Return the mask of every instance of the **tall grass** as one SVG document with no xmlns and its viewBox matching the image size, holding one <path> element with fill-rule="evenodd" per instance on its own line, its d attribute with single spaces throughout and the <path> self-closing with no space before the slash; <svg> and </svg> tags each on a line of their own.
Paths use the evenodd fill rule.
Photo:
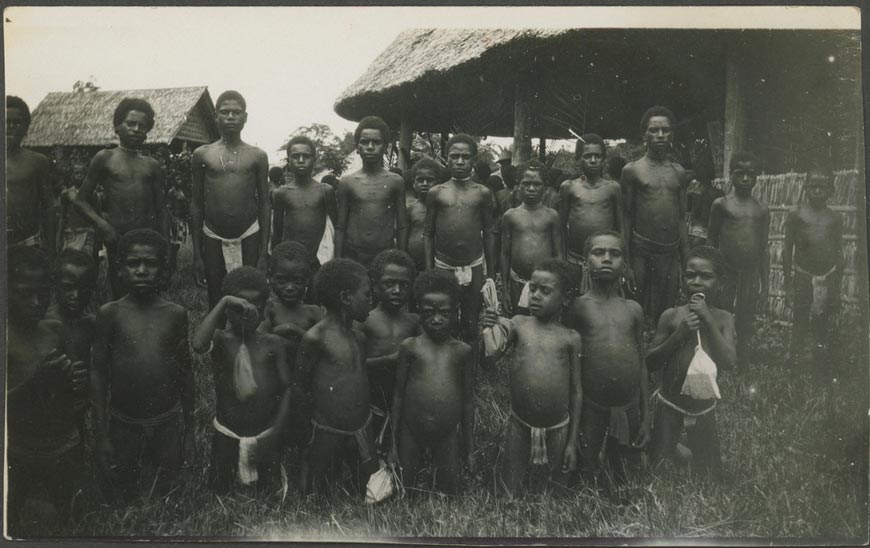
<svg viewBox="0 0 870 548">
<path fill-rule="evenodd" d="M 694 481 L 684 469 L 669 465 L 646 471 L 631 491 L 630 504 L 621 504 L 587 487 L 578 487 L 565 497 L 541 492 L 512 500 L 499 496 L 494 483 L 501 456 L 500 445 L 508 408 L 506 369 L 480 373 L 476 390 L 476 474 L 467 478 L 465 495 L 453 498 L 431 493 L 370 506 L 339 489 L 328 498 L 301 496 L 298 485 L 299 451 L 289 450 L 284 461 L 291 482 L 286 497 L 281 491 L 256 497 L 241 489 L 228 496 L 216 496 L 205 487 L 214 399 L 208 367 L 203 357 L 195 354 L 197 455 L 177 489 L 162 498 L 147 493 L 127 506 L 112 505 L 91 492 L 83 496 L 88 511 L 74 527 L 44 533 L 70 537 L 246 537 L 262 539 L 319 540 L 391 539 L 409 537 L 519 537 L 523 538 L 684 537 L 687 543 L 699 538 L 765 537 L 775 539 L 823 539 L 848 543 L 867 542 L 867 444 L 868 412 L 867 326 L 853 325 L 839 335 L 839 381 L 831 387 L 814 386 L 810 372 L 784 364 L 786 330 L 763 324 L 757 333 L 752 370 L 741 380 L 726 372 L 720 376 L 723 400 L 717 409 L 726 479 L 718 484 Z M 167 297 L 189 309 L 191 331 L 207 311 L 205 292 L 192 287 L 189 246 L 180 253 L 180 269 L 167 292 Z"/>
</svg>

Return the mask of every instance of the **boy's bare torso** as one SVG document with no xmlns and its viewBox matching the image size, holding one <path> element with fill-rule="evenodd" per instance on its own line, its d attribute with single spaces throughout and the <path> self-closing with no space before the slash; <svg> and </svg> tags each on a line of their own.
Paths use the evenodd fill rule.
<svg viewBox="0 0 870 548">
<path fill-rule="evenodd" d="M 822 275 L 828 272 L 832 266 L 838 263 L 842 253 L 840 243 L 842 232 L 843 220 L 842 215 L 826 207 L 818 210 L 806 205 L 801 205 L 795 210 L 789 213 L 789 220 L 793 228 L 794 240 L 794 263 L 813 275 Z"/>
<path fill-rule="evenodd" d="M 427 220 L 434 220 L 434 250 L 455 261 L 464 264 L 471 263 L 483 255 L 483 240 L 481 233 L 485 227 L 485 220 L 492 207 L 490 191 L 484 186 L 474 183 L 457 184 L 453 179 L 431 189 L 427 197 L 429 210 Z"/>
<path fill-rule="evenodd" d="M 618 183 L 603 179 L 593 186 L 582 178 L 563 182 L 564 193 L 568 208 L 567 245 L 569 250 L 582 255 L 586 239 L 597 231 L 614 229 L 617 225 L 617 218 L 616 199 L 621 191 Z"/>
<path fill-rule="evenodd" d="M 44 191 L 41 185 L 48 184 L 47 178 L 50 170 L 49 160 L 45 156 L 26 149 L 20 149 L 19 153 L 6 156 L 6 216 L 8 241 L 10 245 L 30 237 L 40 231 L 40 217 L 39 212 L 49 205 L 42 203 Z"/>
<path fill-rule="evenodd" d="M 505 213 L 502 222 L 502 232 L 511 231 L 510 266 L 518 275 L 526 279 L 530 278 L 532 271 L 536 264 L 557 254 L 553 239 L 553 232 L 559 221 L 558 214 L 552 209 L 542 205 L 536 209 L 531 210 L 521 206 L 512 209 Z"/>
<path fill-rule="evenodd" d="M 393 248 L 397 230 L 397 216 L 396 205 L 397 195 L 404 190 L 404 183 L 400 175 L 384 170 L 371 175 L 361 170 L 341 178 L 340 187 L 344 187 L 340 192 L 346 198 L 346 243 L 364 249 L 384 249 Z"/>
<path fill-rule="evenodd" d="M 313 258 L 316 254 L 325 229 L 328 210 L 327 197 L 335 197 L 330 186 L 312 180 L 308 185 L 300 186 L 295 182 L 277 189 L 273 195 L 274 209 L 283 211 L 283 232 L 281 236 L 281 241 L 296 241 L 302 243 Z"/>
<path fill-rule="evenodd" d="M 768 244 L 767 240 L 763 238 L 768 220 L 767 208 L 753 198 L 740 199 L 732 195 L 718 200 L 712 207 L 720 209 L 720 225 L 718 233 L 718 246 L 729 266 L 739 270 L 750 270 L 758 267 L 760 260 L 763 256 L 762 251 Z"/>
<path fill-rule="evenodd" d="M 644 237 L 660 243 L 667 244 L 678 241 L 680 237 L 680 199 L 681 185 L 684 172 L 681 166 L 670 161 L 659 164 L 644 157 L 624 167 L 623 175 L 627 184 L 631 185 L 633 193 L 633 230 Z"/>
<path fill-rule="evenodd" d="M 225 238 L 236 238 L 246 231 L 258 217 L 258 165 L 263 161 L 265 154 L 261 149 L 244 143 L 237 147 L 229 147 L 219 141 L 199 148 L 194 153 L 194 161 L 200 161 L 203 171 L 204 219 L 205 224 L 218 235 Z"/>
<path fill-rule="evenodd" d="M 106 213 L 106 220 L 120 235 L 135 228 L 149 228 L 160 231 L 158 206 L 155 202 L 155 192 L 163 193 L 163 188 L 154 188 L 159 183 L 161 167 L 156 160 L 137 153 L 125 151 L 119 147 L 99 153 L 93 160 L 95 170 L 105 191 L 104 209 Z"/>
</svg>

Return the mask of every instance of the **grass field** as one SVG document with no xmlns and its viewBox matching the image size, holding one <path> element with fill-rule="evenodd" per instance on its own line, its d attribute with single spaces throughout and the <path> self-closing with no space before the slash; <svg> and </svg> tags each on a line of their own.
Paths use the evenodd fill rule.
<svg viewBox="0 0 870 548">
<path fill-rule="evenodd" d="M 508 410 L 505 369 L 480 375 L 476 392 L 476 475 L 468 478 L 466 495 L 452 498 L 430 493 L 412 501 L 394 500 L 372 507 L 345 493 L 336 493 L 328 500 L 301 496 L 297 487 L 298 454 L 290 453 L 285 460 L 291 482 L 288 492 L 257 499 L 244 492 L 220 498 L 204 488 L 214 404 L 209 370 L 201 356 L 195 356 L 196 391 L 197 458 L 176 490 L 163 498 L 144 495 L 128 507 L 113 507 L 86 495 L 87 512 L 74 529 L 51 532 L 66 537 L 247 537 L 294 540 L 342 540 L 411 537 L 652 537 L 719 538 L 766 537 L 779 542 L 818 538 L 850 544 L 867 542 L 867 488 L 868 368 L 866 326 L 851 323 L 839 335 L 839 382 L 825 389 L 814 386 L 809 375 L 784 364 L 786 331 L 780 327 L 759 324 L 754 362 L 746 378 L 738 379 L 727 373 L 720 375 L 723 400 L 717 409 L 726 480 L 718 485 L 694 482 L 683 470 L 669 466 L 647 471 L 634 487 L 631 504 L 619 505 L 587 488 L 579 488 L 565 498 L 538 494 L 512 500 L 497 495 L 493 481 L 500 462 L 500 441 Z M 180 253 L 180 270 L 166 295 L 190 310 L 191 331 L 205 313 L 205 293 L 191 288 L 189 247 Z M 737 397 L 738 380 L 747 395 Z"/>
</svg>

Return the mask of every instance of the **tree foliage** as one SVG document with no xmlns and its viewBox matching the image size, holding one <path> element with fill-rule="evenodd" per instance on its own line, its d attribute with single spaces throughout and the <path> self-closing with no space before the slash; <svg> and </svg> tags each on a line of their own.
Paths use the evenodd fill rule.
<svg viewBox="0 0 870 548">
<path fill-rule="evenodd" d="M 294 137 L 302 135 L 311 139 L 317 145 L 317 159 L 315 165 L 315 173 L 325 170 L 330 170 L 335 176 L 340 176 L 344 171 L 350 161 L 349 155 L 356 149 L 352 132 L 347 132 L 340 138 L 334 134 L 330 127 L 324 124 L 313 123 L 307 126 L 301 126 L 292 132 L 279 150 L 286 154 L 287 143 Z"/>
</svg>

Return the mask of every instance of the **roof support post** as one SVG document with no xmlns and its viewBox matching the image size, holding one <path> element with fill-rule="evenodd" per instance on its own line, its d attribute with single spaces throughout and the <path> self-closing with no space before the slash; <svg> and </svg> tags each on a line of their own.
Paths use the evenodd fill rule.
<svg viewBox="0 0 870 548">
<path fill-rule="evenodd" d="M 745 91 L 746 67 L 747 59 L 744 53 L 746 49 L 742 37 L 736 36 L 727 44 L 726 57 L 725 123 L 724 130 L 723 178 L 729 180 L 729 165 L 732 154 L 745 146 L 746 116 L 746 99 L 743 95 Z"/>
<path fill-rule="evenodd" d="M 514 115 L 514 126 L 512 152 L 512 165 L 517 166 L 529 160 L 531 153 L 531 123 L 529 98 L 525 75 L 520 75 L 515 88 Z"/>
<path fill-rule="evenodd" d="M 545 137 L 539 137 L 539 149 L 538 153 L 539 159 L 542 163 L 546 163 L 546 141 Z"/>
<path fill-rule="evenodd" d="M 399 156 L 399 167 L 404 172 L 408 170 L 411 166 L 410 154 L 412 137 L 412 131 L 409 119 L 407 113 L 403 112 L 400 123 L 399 142 L 399 147 L 400 151 Z"/>
</svg>

